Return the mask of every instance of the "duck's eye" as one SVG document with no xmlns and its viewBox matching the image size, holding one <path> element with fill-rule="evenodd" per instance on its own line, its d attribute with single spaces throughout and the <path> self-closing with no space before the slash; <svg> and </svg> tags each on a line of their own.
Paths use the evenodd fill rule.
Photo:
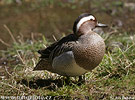
<svg viewBox="0 0 135 100">
<path fill-rule="evenodd" d="M 95 19 L 91 18 L 90 21 L 95 21 Z"/>
</svg>

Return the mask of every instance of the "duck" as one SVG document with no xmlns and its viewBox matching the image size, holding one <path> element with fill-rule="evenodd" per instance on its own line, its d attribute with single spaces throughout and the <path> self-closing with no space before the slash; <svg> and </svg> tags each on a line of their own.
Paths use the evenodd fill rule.
<svg viewBox="0 0 135 100">
<path fill-rule="evenodd" d="M 52 44 L 46 48 L 38 51 L 38 52 L 41 56 L 40 55 L 40 59 L 36 66 L 34 67 L 33 71 L 45 70 L 49 71 L 53 73 L 56 73 L 62 76 L 73 77 L 79 76 L 79 78 L 86 73 L 91 71 L 96 67 L 99 65 L 102 60 L 105 53 L 105 46 L 104 39 L 99 35 L 95 32 L 92 30 L 95 29 L 97 27 L 107 27 L 107 25 L 106 24 L 102 24 L 98 22 L 95 16 L 89 13 L 84 13 L 79 16 L 78 16 L 73 25 L 73 33 L 66 36 Z"/>
</svg>

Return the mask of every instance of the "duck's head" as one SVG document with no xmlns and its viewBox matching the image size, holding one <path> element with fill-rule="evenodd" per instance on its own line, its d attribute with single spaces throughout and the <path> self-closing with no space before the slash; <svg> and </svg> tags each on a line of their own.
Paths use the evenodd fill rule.
<svg viewBox="0 0 135 100">
<path fill-rule="evenodd" d="M 75 35 L 79 36 L 88 32 L 92 30 L 97 27 L 107 27 L 107 25 L 99 23 L 96 18 L 96 17 L 91 14 L 87 13 L 84 13 L 80 15 L 75 21 L 73 26 L 73 30 L 74 34 L 77 34 Z"/>
</svg>

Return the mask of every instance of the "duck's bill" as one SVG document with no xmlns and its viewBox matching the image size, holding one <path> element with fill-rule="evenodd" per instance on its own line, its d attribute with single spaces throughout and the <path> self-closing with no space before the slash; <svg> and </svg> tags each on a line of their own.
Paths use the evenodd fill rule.
<svg viewBox="0 0 135 100">
<path fill-rule="evenodd" d="M 105 24 L 99 23 L 95 26 L 98 27 L 109 27 Z"/>
</svg>

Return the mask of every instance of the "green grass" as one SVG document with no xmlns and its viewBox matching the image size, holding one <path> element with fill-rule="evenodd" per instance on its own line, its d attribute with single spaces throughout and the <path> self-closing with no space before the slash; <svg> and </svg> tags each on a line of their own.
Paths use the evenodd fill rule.
<svg viewBox="0 0 135 100">
<path fill-rule="evenodd" d="M 42 40 L 35 41 L 37 40 L 31 41 L 19 42 L 15 43 L 9 48 L 5 51 L 1 51 L 0 53 L 1 57 L 7 59 L 8 63 L 5 65 L 0 65 L 5 68 L 3 73 L 6 73 L 8 77 L 2 78 L 1 76 L 0 89 L 0 96 L 20 96 L 24 95 L 27 96 L 31 95 L 42 96 L 47 97 L 52 96 L 52 98 L 62 99 L 66 99 L 79 98 L 83 99 L 87 98 L 92 99 L 103 99 L 110 100 L 127 97 L 133 98 L 135 95 L 135 84 L 134 86 L 135 80 L 135 46 L 135 35 L 129 35 L 131 34 L 124 32 L 126 33 L 113 34 L 107 39 L 106 40 L 107 49 L 103 60 L 99 66 L 91 72 L 90 72 L 85 75 L 86 77 L 86 81 L 85 83 L 81 85 L 77 85 L 76 78 L 72 78 L 70 84 L 66 84 L 63 77 L 56 74 L 51 73 L 47 71 L 33 72 L 32 70 L 37 62 L 38 62 L 38 56 L 37 50 L 42 48 L 46 45 L 49 45 L 50 43 L 44 36 Z M 6 70 L 9 66 L 12 70 Z M 108 34 L 104 34 L 105 36 Z M 49 82 L 50 80 L 50 83 L 46 83 Z"/>
</svg>

